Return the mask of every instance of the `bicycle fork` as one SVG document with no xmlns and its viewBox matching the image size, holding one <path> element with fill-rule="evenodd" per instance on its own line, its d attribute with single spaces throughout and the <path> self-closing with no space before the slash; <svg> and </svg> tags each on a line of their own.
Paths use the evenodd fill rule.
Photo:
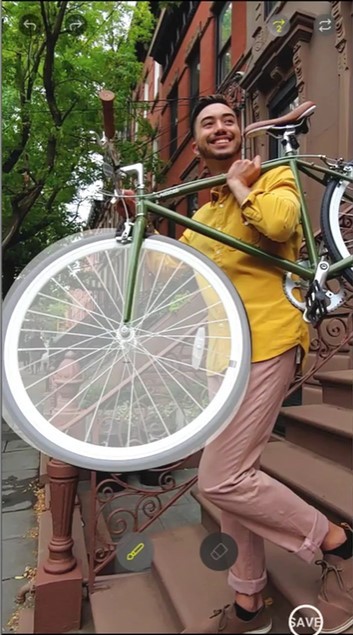
<svg viewBox="0 0 353 635">
<path fill-rule="evenodd" d="M 136 212 L 133 224 L 127 219 L 123 233 L 118 239 L 123 243 L 131 240 L 131 247 L 129 251 L 128 271 L 126 287 L 124 290 L 124 296 L 125 300 L 123 308 L 123 314 L 124 332 L 127 328 L 127 325 L 131 320 L 136 283 L 140 249 L 145 235 L 147 224 L 147 215 L 144 200 L 143 202 L 144 184 L 144 172 L 142 163 L 128 165 L 119 171 L 124 174 L 137 173 L 137 184 L 136 191 L 137 195 L 136 202 Z M 133 228 L 132 238 L 130 235 Z"/>
</svg>

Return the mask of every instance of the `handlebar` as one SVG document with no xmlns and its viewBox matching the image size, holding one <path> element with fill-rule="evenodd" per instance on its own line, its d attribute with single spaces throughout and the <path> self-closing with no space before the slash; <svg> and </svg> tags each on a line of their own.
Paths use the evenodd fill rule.
<svg viewBox="0 0 353 635">
<path fill-rule="evenodd" d="M 115 134 L 114 115 L 113 106 L 113 102 L 115 98 L 115 95 L 112 91 L 103 89 L 99 93 L 99 97 L 101 101 L 103 110 L 103 117 L 104 131 L 106 136 L 108 140 L 113 139 Z"/>
</svg>

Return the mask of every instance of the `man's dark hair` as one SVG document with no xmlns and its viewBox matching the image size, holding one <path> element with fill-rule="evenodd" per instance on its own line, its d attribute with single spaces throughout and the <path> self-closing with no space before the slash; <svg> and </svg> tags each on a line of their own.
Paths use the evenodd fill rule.
<svg viewBox="0 0 353 635">
<path fill-rule="evenodd" d="M 220 94 L 210 95 L 201 97 L 194 107 L 191 115 L 190 126 L 191 132 L 194 137 L 194 132 L 195 122 L 197 117 L 202 110 L 206 107 L 213 104 L 218 103 L 224 104 L 233 110 L 232 106 L 224 95 Z"/>
</svg>

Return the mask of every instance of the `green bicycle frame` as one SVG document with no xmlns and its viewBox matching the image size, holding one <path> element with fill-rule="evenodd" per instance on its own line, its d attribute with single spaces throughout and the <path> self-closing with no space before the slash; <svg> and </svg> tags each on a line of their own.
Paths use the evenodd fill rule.
<svg viewBox="0 0 353 635">
<path fill-rule="evenodd" d="M 319 256 L 312 226 L 300 178 L 300 171 L 325 186 L 325 179 L 332 177 L 337 180 L 346 181 L 353 183 L 353 176 L 327 167 L 320 166 L 306 160 L 312 158 L 324 160 L 325 157 L 318 155 L 291 155 L 264 162 L 262 166 L 262 173 L 279 166 L 289 166 L 293 173 L 300 199 L 301 215 L 301 221 L 303 229 L 304 243 L 307 247 L 309 266 L 305 266 L 270 254 L 257 247 L 251 245 L 165 207 L 158 202 L 177 196 L 183 196 L 226 183 L 226 175 L 224 174 L 178 185 L 158 192 L 145 194 L 141 184 L 138 189 L 136 200 L 136 210 L 130 254 L 123 320 L 126 324 L 131 318 L 138 263 L 139 253 L 145 234 L 148 212 L 153 212 L 180 225 L 233 248 L 238 249 L 261 260 L 288 272 L 299 275 L 302 279 L 310 281 L 314 278 L 319 260 Z M 331 279 L 338 276 L 345 268 L 353 266 L 353 256 L 349 256 L 330 265 L 327 278 Z M 346 195 L 347 200 L 353 202 L 353 196 Z"/>
</svg>

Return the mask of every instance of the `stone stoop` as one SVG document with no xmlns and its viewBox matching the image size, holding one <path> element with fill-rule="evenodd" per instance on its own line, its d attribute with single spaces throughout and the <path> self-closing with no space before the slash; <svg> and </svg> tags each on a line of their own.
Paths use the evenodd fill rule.
<svg viewBox="0 0 353 635">
<path fill-rule="evenodd" d="M 261 460 L 261 469 L 287 486 L 310 504 L 314 506 L 327 515 L 332 522 L 339 522 L 346 521 L 351 523 L 352 515 L 352 500 L 353 474 L 351 470 L 347 469 L 328 459 L 321 457 L 313 452 L 286 441 L 268 444 L 263 453 Z"/>
<path fill-rule="evenodd" d="M 316 373 L 315 377 L 320 383 L 322 390 L 322 403 L 314 403 L 298 406 L 282 407 L 281 412 L 281 421 L 285 431 L 285 440 L 312 451 L 321 456 L 331 460 L 346 468 L 353 469 L 353 369 L 346 370 L 333 370 Z"/>
<path fill-rule="evenodd" d="M 323 402 L 329 404 L 335 405 L 344 408 L 353 409 L 353 369 L 349 369 L 347 370 L 342 370 L 319 372 L 316 373 L 315 378 L 320 382 L 322 389 Z"/>
<path fill-rule="evenodd" d="M 326 360 L 321 370 L 318 370 L 314 375 L 309 378 L 302 388 L 303 402 L 305 404 L 315 404 L 323 402 L 323 393 L 321 379 L 321 375 L 329 374 L 333 374 L 339 377 L 340 373 L 352 373 L 352 362 L 349 353 L 349 345 L 346 345 L 341 351 L 336 353 L 331 359 Z M 303 371 L 305 372 L 315 363 L 317 354 L 316 352 L 308 352 L 307 361 Z M 313 332 L 312 337 L 316 338 Z"/>
<path fill-rule="evenodd" d="M 329 459 L 348 469 L 353 469 L 353 410 L 324 403 L 299 406 L 282 407 L 281 412 L 281 420 L 285 430 L 285 440 L 314 452 L 322 457 Z"/>
<path fill-rule="evenodd" d="M 215 572 L 204 565 L 199 555 L 201 543 L 209 532 L 203 524 L 185 525 L 159 533 L 149 534 L 154 546 L 154 556 L 152 568 L 146 572 L 105 576 L 100 576 L 90 597 L 93 619 L 96 633 L 113 633 L 117 634 L 140 633 L 180 633 L 188 626 L 204 622 L 216 609 L 234 601 L 234 595 L 227 583 L 227 572 Z M 272 615 L 273 625 L 272 633 L 289 633 L 288 622 L 290 606 L 286 600 L 278 595 L 277 591 L 269 582 L 265 596 L 272 603 L 269 609 Z"/>
<path fill-rule="evenodd" d="M 282 631 L 274 630 L 270 632 L 290 633 L 288 622 L 289 615 L 294 608 L 304 605 L 315 605 L 320 586 L 321 568 L 314 564 L 307 564 L 294 555 L 265 540 L 266 561 L 268 576 L 268 583 L 267 588 L 271 589 L 273 600 L 272 611 L 275 629 L 277 620 L 284 626 Z M 203 497 L 196 488 L 192 489 L 192 494 L 200 504 L 202 509 L 202 523 L 210 533 L 220 531 L 221 512 L 218 508 Z M 304 608 L 300 611 L 303 616 L 312 616 L 310 610 Z M 345 631 L 345 635 L 353 634 L 353 627 Z M 322 555 L 319 549 L 316 559 L 320 559 Z M 308 633 L 305 629 L 302 633 Z"/>
</svg>

